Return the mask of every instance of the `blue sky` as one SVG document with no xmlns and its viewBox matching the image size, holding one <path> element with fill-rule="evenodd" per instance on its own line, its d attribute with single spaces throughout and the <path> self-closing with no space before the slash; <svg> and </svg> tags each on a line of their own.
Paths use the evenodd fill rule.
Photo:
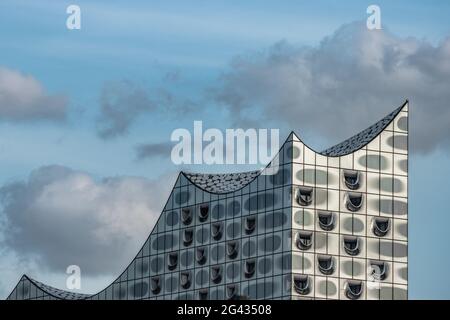
<svg viewBox="0 0 450 320">
<path fill-rule="evenodd" d="M 23 78 L 29 76 L 42 86 L 46 100 L 60 95 L 66 98 L 65 119 L 13 119 L 0 111 L 0 186 L 7 186 L 17 181 L 30 181 L 30 174 L 45 166 L 57 165 L 74 170 L 73 175 L 85 173 L 94 179 L 93 186 L 112 191 L 109 185 L 102 184 L 102 179 L 113 177 L 120 179 L 141 177 L 150 183 L 167 182 L 180 169 L 159 157 L 137 160 L 135 148 L 139 145 L 166 142 L 175 128 L 192 128 L 193 121 L 201 118 L 206 126 L 225 129 L 236 123 L 247 125 L 233 115 L 230 107 L 211 97 L 218 91 L 223 93 L 226 85 L 235 85 L 234 79 L 242 79 L 254 61 L 257 67 L 268 67 L 266 58 L 275 50 L 274 45 L 281 42 L 284 54 L 312 48 L 320 52 L 325 38 L 340 39 L 334 35 L 347 34 L 345 26 L 358 21 L 364 23 L 367 16 L 366 9 L 373 1 L 172 1 L 16 1 L 3 0 L 0 7 L 0 66 Z M 425 139 L 412 153 L 410 179 L 410 271 L 409 290 L 411 298 L 450 298 L 450 277 L 443 272 L 450 266 L 445 227 L 450 224 L 445 201 L 448 193 L 450 138 L 445 117 L 428 135 L 441 135 L 439 143 L 432 146 Z M 376 1 L 380 7 L 383 30 L 389 34 L 385 45 L 399 46 L 409 53 L 410 38 L 418 52 L 434 51 L 444 64 L 449 61 L 450 51 L 445 45 L 445 39 L 450 36 L 450 2 L 437 0 L 430 5 L 423 1 Z M 102 97 L 113 91 L 114 84 L 142 91 L 156 104 L 165 101 L 163 107 L 155 106 L 152 112 L 123 110 L 122 115 L 133 115 L 125 132 L 106 138 L 99 135 L 99 126 L 110 120 L 102 112 Z M 0 281 L 0 294 L 6 295 L 22 273 L 27 272 L 62 288 L 64 271 L 52 266 L 37 268 L 34 255 L 46 257 L 44 252 L 25 253 L 13 246 L 0 253 L 0 267 L 12 277 L 10 281 Z M 325 148 L 355 132 L 321 133 L 301 123 L 297 126 L 281 115 L 267 122 L 271 127 L 281 128 L 284 133 L 294 130 L 317 149 Z M 372 97 L 373 103 L 381 108 L 370 108 L 370 117 L 357 129 L 362 129 L 402 103 L 408 92 L 421 91 L 409 85 L 398 90 L 398 98 Z M 114 269 L 92 274 L 86 282 L 86 290 L 94 290 L 105 286 L 123 266 L 119 264 Z M 67 6 L 73 2 L 81 7 L 82 30 L 68 30 L 65 26 Z M 433 75 L 445 85 L 450 78 L 445 67 L 439 72 L 428 66 L 424 78 L 429 80 Z M 130 242 L 130 254 L 119 259 L 124 262 L 135 253 L 146 235 L 145 230 Z M 249 112 L 267 112 L 264 101 L 253 101 L 245 97 L 249 104 Z M 442 112 L 447 110 L 445 90 L 436 91 L 436 106 Z M 162 206 L 159 195 L 148 208 L 153 214 Z M 235 67 L 236 56 L 244 62 L 244 71 Z M 336 116 L 349 110 L 343 107 L 335 110 Z M 416 115 L 425 113 L 426 107 L 423 103 Z M 416 101 L 429 99 L 424 92 Z M 167 108 L 173 108 L 175 115 L 168 115 Z M 443 168 L 437 175 L 430 168 Z M 188 112 L 183 108 L 188 101 L 190 108 Z M 415 101 L 411 100 L 413 116 Z M 367 85 L 367 93 L 374 89 Z M 209 170 L 197 167 L 192 170 Z"/>
</svg>

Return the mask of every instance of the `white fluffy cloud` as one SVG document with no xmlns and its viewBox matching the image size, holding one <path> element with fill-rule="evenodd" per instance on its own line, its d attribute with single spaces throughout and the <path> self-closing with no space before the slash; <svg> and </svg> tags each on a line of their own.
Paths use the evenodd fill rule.
<svg viewBox="0 0 450 320">
<path fill-rule="evenodd" d="M 296 46 L 282 41 L 268 49 L 255 54 L 236 58 L 228 71 L 223 74 L 221 84 L 214 89 L 215 99 L 227 107 L 237 123 L 252 124 L 268 120 L 279 121 L 300 132 L 308 130 L 335 142 L 342 140 L 362 129 L 403 103 L 407 97 L 410 101 L 412 120 L 412 150 L 427 151 L 440 146 L 450 147 L 450 37 L 435 46 L 423 40 L 398 37 L 385 30 L 368 30 L 364 23 L 352 23 L 341 27 L 332 35 L 323 39 L 317 47 Z"/>
<path fill-rule="evenodd" d="M 151 180 L 135 177 L 114 177 L 97 181 L 91 175 L 60 166 L 40 167 L 31 173 L 27 181 L 8 184 L 0 188 L 0 197 L 5 219 L 2 245 L 24 257 L 37 261 L 41 267 L 53 272 L 64 272 L 67 266 L 73 264 L 79 265 L 84 275 L 118 274 L 137 252 L 157 219 L 175 179 L 174 175 L 166 176 L 159 180 Z"/>
<path fill-rule="evenodd" d="M 61 120 L 65 118 L 66 114 L 67 100 L 65 96 L 59 95 L 51 95 L 47 94 L 41 83 L 30 75 L 25 75 L 15 70 L 12 70 L 4 67 L 0 67 L 0 120 L 16 121 L 47 120 Z"/>
</svg>

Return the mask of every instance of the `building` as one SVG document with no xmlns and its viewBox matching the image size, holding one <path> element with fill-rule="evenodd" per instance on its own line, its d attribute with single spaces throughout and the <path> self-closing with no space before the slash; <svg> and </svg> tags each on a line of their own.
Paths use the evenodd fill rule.
<svg viewBox="0 0 450 320">
<path fill-rule="evenodd" d="M 181 172 L 156 225 L 138 254 L 126 269 L 111 285 L 95 295 L 76 294 L 47 286 L 24 275 L 10 295 L 10 299 L 271 299 L 408 299 L 408 204 L 408 101 L 372 126 L 349 139 L 322 152 L 316 152 L 306 145 L 292 132 L 277 154 L 276 168 L 270 164 L 262 171 L 228 174 L 197 174 Z"/>
</svg>

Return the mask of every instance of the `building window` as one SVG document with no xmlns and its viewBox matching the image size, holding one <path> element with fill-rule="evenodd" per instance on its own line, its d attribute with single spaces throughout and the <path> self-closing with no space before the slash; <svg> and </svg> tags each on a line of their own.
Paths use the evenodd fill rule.
<svg viewBox="0 0 450 320">
<path fill-rule="evenodd" d="M 359 299 L 362 294 L 363 290 L 363 286 L 362 281 L 353 280 L 349 280 L 346 282 L 345 289 L 345 294 L 349 299 L 354 300 Z"/>
<path fill-rule="evenodd" d="M 193 229 L 185 229 L 183 233 L 183 242 L 184 246 L 188 246 L 192 244 L 193 240 L 193 233 L 194 233 Z"/>
<path fill-rule="evenodd" d="M 335 225 L 335 218 L 333 213 L 331 212 L 319 212 L 318 215 L 319 224 L 322 229 L 326 231 L 332 231 Z"/>
<path fill-rule="evenodd" d="M 318 258 L 318 267 L 321 273 L 325 274 L 326 275 L 331 275 L 334 271 L 335 267 L 334 264 L 334 260 L 332 256 L 328 255 L 319 255 Z"/>
<path fill-rule="evenodd" d="M 213 283 L 217 284 L 221 282 L 222 278 L 222 270 L 221 266 L 214 266 L 212 267 L 211 268 L 211 279 Z"/>
<path fill-rule="evenodd" d="M 363 201 L 362 194 L 360 193 L 355 193 L 349 192 L 347 193 L 346 206 L 349 211 L 355 212 L 359 210 L 362 206 Z"/>
<path fill-rule="evenodd" d="M 213 239 L 217 241 L 221 239 L 223 232 L 223 223 L 219 222 L 215 223 L 214 222 L 211 226 L 211 235 Z"/>
<path fill-rule="evenodd" d="M 303 206 L 307 206 L 311 204 L 312 202 L 313 192 L 313 188 L 311 187 L 299 187 L 297 193 L 297 201 L 299 205 Z"/>
<path fill-rule="evenodd" d="M 388 266 L 386 262 L 382 261 L 371 261 L 370 264 L 371 270 L 370 274 L 373 278 L 375 280 L 381 281 L 386 279 L 388 268 Z"/>
<path fill-rule="evenodd" d="M 384 236 L 388 233 L 390 225 L 390 221 L 389 218 L 379 217 L 375 217 L 373 220 L 372 225 L 372 229 L 374 234 L 379 237 L 383 237 Z"/>
<path fill-rule="evenodd" d="M 168 256 L 168 268 L 169 270 L 173 270 L 176 269 L 178 262 L 178 253 L 174 252 L 175 253 L 169 253 Z"/>
<path fill-rule="evenodd" d="M 360 251 L 359 246 L 359 238 L 354 236 L 345 236 L 344 239 L 344 248 L 347 254 L 354 256 L 358 255 Z"/>
<path fill-rule="evenodd" d="M 226 296 L 228 300 L 236 300 L 238 297 L 237 289 L 237 285 L 235 284 L 231 284 L 226 287 Z"/>
<path fill-rule="evenodd" d="M 207 288 L 203 288 L 198 291 L 198 296 L 199 300 L 208 300 L 208 290 Z"/>
<path fill-rule="evenodd" d="M 199 217 L 199 221 L 201 222 L 205 222 L 208 218 L 209 210 L 209 206 L 208 204 L 204 204 L 199 206 L 199 213 L 198 211 Z"/>
<path fill-rule="evenodd" d="M 294 288 L 297 293 L 301 295 L 307 295 L 310 291 L 310 280 L 308 276 L 309 275 L 295 275 L 294 278 Z"/>
<path fill-rule="evenodd" d="M 310 231 L 298 231 L 296 235 L 296 243 L 297 247 L 301 250 L 307 250 L 311 248 L 312 244 L 312 232 Z"/>
<path fill-rule="evenodd" d="M 196 261 L 201 265 L 203 265 L 206 261 L 207 260 L 206 255 L 206 250 L 203 246 L 202 248 L 197 248 L 196 253 Z"/>
<path fill-rule="evenodd" d="M 226 248 L 226 252 L 229 258 L 233 259 L 237 257 L 238 253 L 238 243 L 235 241 L 231 241 L 227 243 Z"/>
<path fill-rule="evenodd" d="M 191 224 L 192 220 L 192 208 L 183 208 L 181 211 L 181 215 L 182 221 L 184 225 L 188 225 Z"/>
<path fill-rule="evenodd" d="M 352 170 L 344 170 L 343 173 L 345 185 L 350 189 L 353 190 L 357 190 L 360 186 L 360 174 L 358 171 Z"/>
<path fill-rule="evenodd" d="M 254 275 L 256 267 L 256 261 L 253 259 L 245 261 L 244 268 L 244 274 L 246 278 L 250 278 Z"/>
<path fill-rule="evenodd" d="M 252 217 L 246 217 L 245 220 L 245 233 L 247 234 L 251 234 L 255 231 L 256 227 L 256 217 L 254 216 L 250 216 Z"/>
<path fill-rule="evenodd" d="M 159 276 L 155 276 L 150 279 L 150 288 L 153 294 L 157 294 L 161 291 L 160 278 Z"/>
<path fill-rule="evenodd" d="M 182 271 L 180 274 L 180 284 L 183 289 L 188 289 L 191 285 L 191 272 L 189 271 Z"/>
</svg>

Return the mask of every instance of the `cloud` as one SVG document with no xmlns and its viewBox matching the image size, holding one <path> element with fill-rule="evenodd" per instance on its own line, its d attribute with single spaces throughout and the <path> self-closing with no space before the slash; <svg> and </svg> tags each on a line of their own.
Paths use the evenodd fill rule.
<svg viewBox="0 0 450 320">
<path fill-rule="evenodd" d="M 17 122 L 22 122 L 38 120 L 49 120 L 56 121 L 65 120 L 67 109 L 67 98 L 62 95 L 50 95 L 46 93 L 42 84 L 30 75 L 25 75 L 17 71 L 9 69 L 4 67 L 0 67 L 0 120 L 12 121 Z"/>
<path fill-rule="evenodd" d="M 97 132 L 100 137 L 104 139 L 110 139 L 121 136 L 126 135 L 133 124 L 141 117 L 145 115 L 151 115 L 153 119 L 160 117 L 165 118 L 173 118 L 191 112 L 197 105 L 189 100 L 184 100 L 174 95 L 168 90 L 161 88 L 150 90 L 130 81 L 120 81 L 118 82 L 110 82 L 104 85 L 100 95 L 100 113 L 97 119 Z"/>
<path fill-rule="evenodd" d="M 153 143 L 143 144 L 136 146 L 135 151 L 136 149 L 136 155 L 138 160 L 141 160 L 149 158 L 158 157 L 162 157 L 167 158 L 170 156 L 172 148 L 173 148 L 173 143 L 171 142 L 164 142 L 160 143 Z"/>
<path fill-rule="evenodd" d="M 412 146 L 413 150 L 424 152 L 440 147 L 450 146 L 450 48 L 450 38 L 446 38 L 436 45 L 414 38 L 401 38 L 385 30 L 368 30 L 363 23 L 356 22 L 342 26 L 332 35 L 323 39 L 317 47 L 297 46 L 284 42 L 280 42 L 265 50 L 249 55 L 235 58 L 229 70 L 223 73 L 220 83 L 212 89 L 214 99 L 227 108 L 235 123 L 239 124 L 260 123 L 264 121 L 278 121 L 302 132 L 313 132 L 333 142 L 338 142 L 365 128 L 404 102 L 406 98 L 410 99 Z"/>
<path fill-rule="evenodd" d="M 65 272 L 68 265 L 74 264 L 79 265 L 86 276 L 113 274 L 117 275 L 135 255 L 151 230 L 158 217 L 170 190 L 171 184 L 175 182 L 175 176 L 168 175 L 156 180 L 134 177 L 111 177 L 98 181 L 88 174 L 65 167 L 54 165 L 40 168 L 32 172 L 27 181 L 10 183 L 0 188 L 0 199 L 5 221 L 1 229 L 3 236 L 0 240 L 1 246 L 19 254 L 23 257 L 30 259 L 50 272 Z"/>
</svg>

